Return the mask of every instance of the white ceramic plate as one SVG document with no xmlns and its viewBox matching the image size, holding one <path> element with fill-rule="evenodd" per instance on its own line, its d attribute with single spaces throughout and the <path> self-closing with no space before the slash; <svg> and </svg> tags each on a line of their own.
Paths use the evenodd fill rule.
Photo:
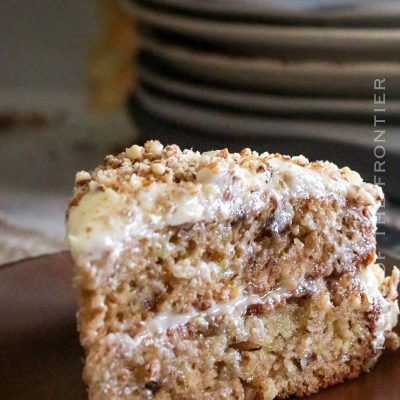
<svg viewBox="0 0 400 400">
<path fill-rule="evenodd" d="M 274 49 L 275 54 L 279 50 L 288 59 L 296 55 L 292 52 L 297 52 L 297 58 L 311 56 L 315 58 L 336 59 L 351 59 L 355 60 L 373 58 L 380 60 L 400 58 L 399 44 L 400 40 L 400 29 L 364 29 L 325 27 L 296 27 L 230 22 L 171 14 L 157 10 L 153 10 L 136 5 L 134 9 L 135 16 L 141 21 L 151 26 L 164 29 L 170 32 L 178 33 L 221 45 L 225 47 L 252 54 L 264 53 L 270 49 Z"/>
<path fill-rule="evenodd" d="M 185 12 L 200 13 L 223 17 L 249 18 L 273 18 L 286 20 L 286 22 L 293 23 L 293 20 L 308 22 L 331 22 L 365 24 L 372 22 L 377 23 L 384 23 L 387 18 L 400 17 L 400 5 L 397 1 L 355 0 L 240 0 L 147 0 L 148 3 L 170 8 Z M 124 0 L 128 7 L 136 0 Z"/>
<path fill-rule="evenodd" d="M 148 38 L 142 40 L 142 47 L 167 65 L 188 76 L 210 82 L 227 85 L 237 88 L 275 91 L 281 93 L 304 94 L 322 96 L 339 96 L 365 97 L 372 98 L 374 79 L 384 77 L 390 85 L 390 96 L 400 96 L 400 63 L 392 62 L 370 62 L 334 63 L 319 61 L 301 61 L 285 62 L 279 59 L 234 57 L 213 53 L 200 52 L 181 47 L 167 45 Z"/>
<path fill-rule="evenodd" d="M 139 80 L 164 93 L 217 106 L 226 106 L 236 108 L 244 111 L 279 112 L 282 114 L 328 114 L 333 115 L 338 114 L 353 117 L 361 116 L 370 117 L 373 115 L 374 104 L 370 99 L 363 100 L 327 98 L 283 96 L 277 95 L 259 94 L 243 91 L 233 91 L 228 89 L 196 84 L 182 81 L 155 72 L 143 66 L 138 66 L 137 73 Z M 385 108 L 385 115 L 400 115 L 400 101 L 390 101 L 389 98 Z"/>
</svg>

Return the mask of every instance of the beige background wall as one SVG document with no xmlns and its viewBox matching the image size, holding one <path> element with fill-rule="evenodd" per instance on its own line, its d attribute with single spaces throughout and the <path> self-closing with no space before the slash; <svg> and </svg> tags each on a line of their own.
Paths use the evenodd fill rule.
<svg viewBox="0 0 400 400">
<path fill-rule="evenodd" d="M 39 87 L 47 89 L 58 88 L 72 90 L 80 90 L 85 83 L 84 74 L 84 64 L 88 48 L 93 42 L 96 32 L 96 19 L 93 5 L 95 1 L 87 0 L 0 0 L 0 88 L 31 87 Z"/>
</svg>

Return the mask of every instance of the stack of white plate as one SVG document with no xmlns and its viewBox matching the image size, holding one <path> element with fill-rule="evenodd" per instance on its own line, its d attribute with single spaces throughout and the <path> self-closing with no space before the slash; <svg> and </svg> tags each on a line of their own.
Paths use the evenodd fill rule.
<svg viewBox="0 0 400 400">
<path fill-rule="evenodd" d="M 395 131 L 400 123 L 400 0 L 347 0 L 125 0 L 126 8 L 134 14 L 139 24 L 140 50 L 136 66 L 138 88 L 131 102 L 134 117 L 144 138 L 158 136 L 164 141 L 172 141 L 202 149 L 214 145 L 228 145 L 232 148 L 250 145 L 274 151 L 300 151 L 322 159 L 327 153 L 313 149 L 316 139 L 369 146 L 373 146 L 373 122 L 376 108 L 382 108 L 389 128 Z M 374 94 L 385 93 L 386 104 L 379 106 L 374 103 Z M 380 92 L 373 88 L 375 83 L 386 88 Z M 308 141 L 307 147 L 297 145 Z"/>
</svg>

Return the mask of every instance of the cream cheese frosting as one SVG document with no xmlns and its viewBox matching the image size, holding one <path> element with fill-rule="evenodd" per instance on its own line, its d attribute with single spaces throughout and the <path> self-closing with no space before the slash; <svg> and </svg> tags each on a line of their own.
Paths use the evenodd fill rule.
<svg viewBox="0 0 400 400">
<path fill-rule="evenodd" d="M 326 287 L 323 278 L 316 279 L 304 279 L 296 289 L 292 291 L 281 288 L 273 290 L 262 296 L 253 294 L 245 294 L 242 289 L 235 298 L 228 302 L 220 303 L 215 303 L 207 310 L 202 312 L 194 309 L 186 313 L 176 313 L 172 311 L 163 311 L 157 314 L 148 322 L 144 326 L 139 335 L 145 335 L 150 333 L 161 332 L 171 328 L 176 328 L 177 326 L 184 325 L 189 322 L 203 320 L 220 315 L 228 315 L 230 318 L 240 320 L 245 316 L 248 306 L 259 304 L 273 306 L 291 297 L 299 297 L 308 294 L 314 294 Z"/>
<path fill-rule="evenodd" d="M 233 318 L 242 319 L 246 313 L 247 307 L 255 304 L 276 305 L 283 301 L 292 297 L 298 297 L 306 294 L 310 294 L 314 295 L 320 291 L 326 289 L 326 285 L 323 278 L 316 279 L 305 279 L 301 281 L 296 290 L 292 291 L 281 288 L 273 290 L 262 296 L 251 294 L 246 294 L 242 291 L 231 301 L 223 303 L 215 303 L 207 310 L 202 312 L 194 309 L 186 313 L 176 313 L 172 311 L 162 311 L 154 316 L 149 322 L 145 322 L 139 336 L 164 331 L 168 329 L 187 324 L 188 322 L 211 318 L 218 315 L 229 315 Z M 385 298 L 381 292 L 382 276 L 380 267 L 375 264 L 371 264 L 356 274 L 362 284 L 370 304 L 374 304 L 379 306 L 381 310 L 378 320 L 375 323 L 373 347 L 375 351 L 382 349 L 385 339 L 385 332 L 390 331 L 397 323 L 399 308 L 397 303 Z M 394 267 L 392 286 L 397 287 L 399 280 L 399 270 Z"/>
<path fill-rule="evenodd" d="M 92 258 L 102 257 L 101 249 L 118 249 L 124 241 L 133 234 L 137 237 L 151 233 L 151 229 L 160 229 L 165 225 L 174 226 L 222 218 L 228 218 L 258 212 L 272 201 L 276 204 L 274 228 L 277 232 L 292 219 L 290 203 L 297 199 L 306 199 L 312 197 L 334 197 L 340 204 L 351 199 L 371 209 L 374 215 L 383 197 L 381 189 L 377 186 L 364 183 L 359 175 L 347 168 L 339 169 L 333 164 L 325 162 L 310 163 L 306 158 L 264 154 L 247 151 L 227 155 L 220 152 L 197 153 L 190 151 L 180 152 L 181 164 L 186 165 L 186 171 L 174 164 L 178 157 L 168 155 L 170 151 L 157 145 L 158 159 L 149 163 L 153 153 L 148 150 L 148 159 L 144 158 L 144 149 L 138 147 L 135 152 L 127 151 L 128 155 L 132 153 L 139 158 L 132 161 L 127 158 L 116 159 L 125 179 L 121 183 L 122 191 L 109 186 L 110 177 L 115 176 L 115 169 L 102 168 L 93 174 L 90 182 L 83 193 L 77 192 L 78 204 L 70 207 L 68 221 L 68 239 L 75 256 L 79 259 L 79 252 L 90 253 Z M 160 178 L 151 168 L 154 163 L 163 166 L 164 176 Z M 191 178 L 174 180 L 178 172 Z M 84 176 L 79 172 L 77 178 Z M 174 147 L 174 155 L 178 150 Z"/>
</svg>

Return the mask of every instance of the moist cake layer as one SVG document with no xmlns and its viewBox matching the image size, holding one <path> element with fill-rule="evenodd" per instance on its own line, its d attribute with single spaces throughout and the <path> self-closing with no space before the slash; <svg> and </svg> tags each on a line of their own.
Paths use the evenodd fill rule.
<svg viewBox="0 0 400 400">
<path fill-rule="evenodd" d="M 397 272 L 383 284 L 382 274 L 371 273 L 375 255 L 375 215 L 383 196 L 379 187 L 364 183 L 357 173 L 325 162 L 310 163 L 305 158 L 255 153 L 247 149 L 238 154 L 231 154 L 226 150 L 201 154 L 149 141 L 144 147 L 134 146 L 117 156 L 108 156 L 103 165 L 90 174 L 83 172 L 77 174 L 75 192 L 68 211 L 68 237 L 77 268 L 75 283 L 80 299 L 79 323 L 82 343 L 88 352 L 85 374 L 91 399 L 120 398 L 269 398 L 310 392 L 357 374 L 368 367 L 380 352 L 397 316 L 395 300 Z M 331 340 L 341 342 L 339 348 L 322 351 L 320 333 L 309 336 L 307 316 L 301 324 L 298 316 L 321 303 L 320 328 L 329 330 Z M 315 354 L 314 367 L 301 368 L 288 372 L 294 348 L 299 348 L 302 337 L 306 337 Z M 270 325 L 286 319 L 296 328 L 277 336 L 289 351 L 285 354 L 284 347 L 274 348 Z M 353 337 L 345 346 L 336 326 L 341 313 L 356 324 L 346 328 Z M 220 347 L 221 359 L 213 358 L 209 351 L 213 340 L 224 342 Z M 255 347 L 250 339 L 253 331 L 270 338 Z M 257 374 L 257 357 L 269 366 L 262 375 Z M 228 394 L 225 379 L 235 382 L 235 391 Z M 153 378 L 147 376 L 149 368 L 164 371 Z M 236 360 L 234 369 L 222 360 L 231 356 Z M 200 375 L 205 381 L 191 387 Z M 345 291 L 353 300 L 342 297 Z M 296 366 L 303 364 L 298 360 L 291 363 Z"/>
<path fill-rule="evenodd" d="M 330 278 L 317 282 L 312 295 L 308 293 L 280 301 L 272 308 L 269 299 L 237 296 L 237 300 L 204 312 L 193 312 L 182 315 L 168 315 L 168 319 L 164 321 L 158 316 L 158 322 L 146 325 L 135 337 L 121 332 L 112 333 L 105 336 L 89 351 L 85 374 L 91 393 L 101 399 L 159 398 L 188 399 L 272 399 L 276 396 L 285 397 L 290 394 L 302 395 L 312 393 L 323 387 L 355 377 L 362 371 L 367 371 L 373 364 L 382 346 L 381 337 L 395 325 L 398 311 L 396 303 L 390 294 L 399 280 L 396 274 L 384 281 L 378 267 L 370 265 L 365 273 L 360 273 L 353 277 L 347 273 L 338 280 Z M 109 367 L 118 359 L 118 368 Z M 385 298 L 380 290 L 388 293 Z M 225 312 L 231 306 L 231 312 Z"/>
<path fill-rule="evenodd" d="M 294 205 L 294 217 L 283 235 L 271 233 L 270 215 L 276 211 L 267 209 L 263 213 L 234 220 L 204 223 L 197 222 L 187 226 L 165 228 L 160 231 L 155 231 L 148 237 L 131 238 L 117 253 L 103 253 L 101 259 L 82 266 L 76 283 L 85 290 L 81 312 L 97 318 L 81 318 L 84 340 L 120 328 L 117 316 L 125 322 L 123 329 L 132 334 L 138 333 L 143 321 L 149 321 L 158 310 L 171 310 L 178 314 L 192 308 L 205 310 L 215 303 L 228 302 L 242 292 L 263 296 L 271 291 L 282 290 L 290 293 L 297 290 L 305 281 L 336 272 L 351 271 L 362 268 L 374 259 L 374 230 L 370 220 L 354 207 L 341 208 L 329 201 L 315 200 Z"/>
</svg>

